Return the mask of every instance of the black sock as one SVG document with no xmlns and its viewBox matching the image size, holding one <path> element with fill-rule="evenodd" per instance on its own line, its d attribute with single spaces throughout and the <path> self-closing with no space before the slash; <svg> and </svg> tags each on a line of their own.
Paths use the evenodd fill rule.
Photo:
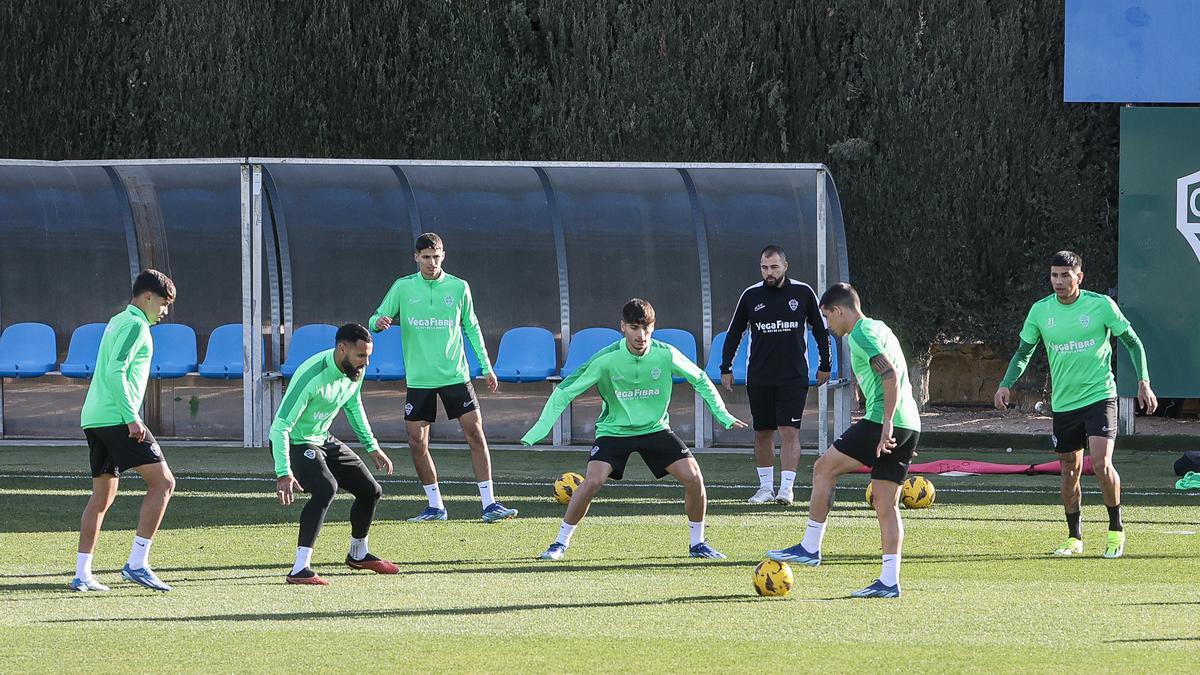
<svg viewBox="0 0 1200 675">
<path fill-rule="evenodd" d="M 1073 513 L 1066 513 L 1066 519 L 1068 524 L 1069 536 L 1070 537 L 1082 540 L 1081 527 L 1081 513 L 1077 511 Z"/>
<path fill-rule="evenodd" d="M 1119 504 L 1115 506 L 1107 506 L 1109 521 L 1109 531 L 1123 531 L 1123 525 L 1121 517 L 1121 507 Z"/>
</svg>

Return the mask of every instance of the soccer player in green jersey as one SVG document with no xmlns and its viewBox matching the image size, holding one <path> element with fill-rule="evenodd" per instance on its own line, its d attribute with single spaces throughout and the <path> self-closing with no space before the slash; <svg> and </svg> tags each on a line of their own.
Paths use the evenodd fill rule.
<svg viewBox="0 0 1200 675">
<path fill-rule="evenodd" d="M 335 347 L 318 353 L 304 361 L 293 376 L 270 429 L 270 438 L 277 479 L 277 497 L 284 506 L 292 504 L 295 490 L 305 490 L 311 495 L 301 514 L 296 561 L 285 582 L 303 585 L 329 585 L 310 568 L 313 548 L 328 509 L 340 486 L 355 496 L 350 510 L 351 532 L 349 552 L 345 561 L 350 568 L 370 570 L 380 574 L 396 574 L 398 566 L 369 553 L 368 534 L 382 490 L 359 456 L 328 432 L 337 413 L 343 410 L 351 427 L 378 470 L 392 473 L 392 462 L 379 446 L 374 437 L 361 402 L 362 377 L 373 348 L 371 335 L 364 326 L 350 322 L 336 332 Z"/>
<path fill-rule="evenodd" d="M 1083 278 L 1081 256 L 1066 250 L 1055 253 L 1050 260 L 1050 280 L 1054 293 L 1032 305 L 1020 333 L 1020 344 L 995 394 L 994 403 L 998 409 L 1006 409 L 1010 400 L 1010 389 L 1023 372 L 1039 340 L 1044 343 L 1050 367 L 1052 387 L 1053 444 L 1061 462 L 1061 494 L 1068 525 L 1068 539 L 1054 551 L 1054 555 L 1078 555 L 1084 552 L 1081 528 L 1081 499 L 1080 478 L 1083 466 L 1083 449 L 1088 448 L 1110 519 L 1104 558 L 1122 557 L 1125 542 L 1120 503 L 1120 478 L 1112 462 L 1117 430 L 1117 393 L 1112 371 L 1110 337 L 1115 335 L 1128 350 L 1138 376 L 1138 399 L 1149 415 L 1157 408 L 1157 400 L 1151 388 L 1144 349 L 1133 328 L 1110 297 L 1079 288 Z"/>
<path fill-rule="evenodd" d="M 814 464 L 809 518 L 803 540 L 792 547 L 766 552 L 771 559 L 813 566 L 822 564 L 821 547 L 839 476 L 866 466 L 871 468 L 872 501 L 880 526 L 882 550 L 882 574 L 871 585 L 852 593 L 853 597 L 873 597 L 892 598 L 900 596 L 899 574 L 904 530 L 898 507 L 900 490 L 917 447 L 920 430 L 919 411 L 909 382 L 906 360 L 896 336 L 884 322 L 863 316 L 859 295 L 848 283 L 837 283 L 824 293 L 819 303 L 831 331 L 838 336 L 849 336 L 852 369 L 863 393 L 866 409 L 864 417 L 847 429 Z"/>
<path fill-rule="evenodd" d="M 726 558 L 704 540 L 706 496 L 701 470 L 688 447 L 670 430 L 668 412 L 674 375 L 686 378 L 704 399 L 715 418 L 726 428 L 746 429 L 747 425 L 731 415 L 705 373 L 671 345 L 650 339 L 655 326 L 655 311 L 648 301 L 633 298 L 623 307 L 620 328 L 625 338 L 602 350 L 554 390 L 535 424 L 520 442 L 530 446 L 546 436 L 557 419 L 573 399 L 595 385 L 603 401 L 584 481 L 572 496 L 555 542 L 539 557 L 544 560 L 562 560 L 577 525 L 586 514 L 593 498 L 608 479 L 621 480 L 630 454 L 637 451 L 657 479 L 672 474 L 684 485 L 690 541 L 689 556 L 701 558 Z"/>
<path fill-rule="evenodd" d="M 92 573 L 92 557 L 104 517 L 116 496 L 121 471 L 133 469 L 143 477 L 147 489 L 140 512 L 136 534 L 128 561 L 122 570 L 122 577 L 152 590 L 169 591 L 171 587 L 159 579 L 149 565 L 148 556 L 152 540 L 160 524 L 175 486 L 175 480 L 158 444 L 141 419 L 139 414 L 147 383 L 153 351 L 150 326 L 165 317 L 177 294 L 172 279 L 158 271 L 149 269 L 140 273 L 134 281 L 129 305 L 108 322 L 101 340 L 95 368 L 81 413 L 81 424 L 89 446 L 92 478 L 92 494 L 82 514 L 75 576 L 68 585 L 75 591 L 109 591 Z"/>
<path fill-rule="evenodd" d="M 420 271 L 395 281 L 369 322 L 370 328 L 378 333 L 397 323 L 401 330 L 407 389 L 405 412 L 406 429 L 414 466 L 426 493 L 429 505 L 409 522 L 446 520 L 448 516 L 438 484 L 435 464 L 429 451 L 429 425 L 435 421 L 439 397 L 448 417 L 459 421 L 470 450 L 482 505 L 483 522 L 493 522 L 516 516 L 518 510 L 506 507 L 494 498 L 490 454 L 463 344 L 464 332 L 477 355 L 488 391 L 494 393 L 499 384 L 491 366 L 475 312 L 468 283 L 445 272 L 441 266 L 446 256 L 442 239 L 435 233 L 425 233 L 416 238 L 414 258 Z"/>
</svg>

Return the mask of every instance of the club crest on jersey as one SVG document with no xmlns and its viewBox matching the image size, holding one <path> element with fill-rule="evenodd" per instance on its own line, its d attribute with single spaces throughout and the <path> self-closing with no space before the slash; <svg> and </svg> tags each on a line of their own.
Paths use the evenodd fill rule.
<svg viewBox="0 0 1200 675">
<path fill-rule="evenodd" d="M 1048 317 L 1046 321 L 1046 324 L 1047 328 L 1054 328 L 1056 324 L 1055 318 L 1053 317 Z"/>
<path fill-rule="evenodd" d="M 766 307 L 767 306 L 763 303 L 759 303 L 754 307 L 753 311 L 760 311 Z"/>
<path fill-rule="evenodd" d="M 452 307 L 454 304 L 454 298 L 447 294 L 444 298 L 444 302 L 447 307 Z"/>
<path fill-rule="evenodd" d="M 656 368 L 652 369 L 650 375 L 653 380 L 658 380 L 662 374 L 661 369 L 656 367 Z"/>
<path fill-rule="evenodd" d="M 316 452 L 313 448 L 309 448 L 304 451 L 304 457 L 310 460 L 314 460 L 316 457 Z"/>
<path fill-rule="evenodd" d="M 799 304 L 796 299 L 790 299 L 788 303 L 789 308 L 794 312 L 798 309 Z"/>
<path fill-rule="evenodd" d="M 1079 318 L 1080 325 L 1086 328 L 1090 325 L 1090 317 L 1086 314 L 1082 314 Z"/>
</svg>

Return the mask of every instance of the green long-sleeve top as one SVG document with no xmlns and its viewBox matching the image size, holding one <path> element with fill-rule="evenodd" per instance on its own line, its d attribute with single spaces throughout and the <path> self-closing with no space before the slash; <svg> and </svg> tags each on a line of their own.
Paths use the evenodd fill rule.
<svg viewBox="0 0 1200 675">
<path fill-rule="evenodd" d="M 148 379 L 153 352 L 149 320 L 139 308 L 131 304 L 125 310 L 111 318 L 106 327 L 100 343 L 95 369 L 81 412 L 81 426 L 86 429 L 132 423 L 138 419 Z"/>
<path fill-rule="evenodd" d="M 634 436 L 670 429 L 668 410 L 672 389 L 672 376 L 684 377 L 702 397 L 716 420 L 729 429 L 736 420 L 727 410 L 715 387 L 702 370 L 672 346 L 653 339 L 645 355 L 638 356 L 631 353 L 623 339 L 605 348 L 559 385 L 550 396 L 537 422 L 521 440 L 524 445 L 532 445 L 546 436 L 557 419 L 573 399 L 595 385 L 603 402 L 602 410 L 596 424 L 596 436 Z"/>
<path fill-rule="evenodd" d="M 484 374 L 491 373 L 491 365 L 474 309 L 470 288 L 466 281 L 444 272 L 435 279 L 424 279 L 420 272 L 395 280 L 367 325 L 372 332 L 377 332 L 376 323 L 380 317 L 388 317 L 400 326 L 407 385 L 411 388 L 435 388 L 470 382 L 470 372 L 463 345 L 463 334 L 470 341 Z"/>
<path fill-rule="evenodd" d="M 369 425 L 361 399 L 362 380 L 351 380 L 338 366 L 334 357 L 334 348 L 317 353 L 303 362 L 290 381 L 286 393 L 273 421 L 269 433 L 276 475 L 282 478 L 290 473 L 289 447 L 294 444 L 323 444 L 328 437 L 333 420 L 339 410 L 344 410 L 349 424 L 360 442 L 369 453 L 378 450 L 378 444 Z"/>
<path fill-rule="evenodd" d="M 1111 364 L 1112 354 L 1109 338 L 1114 335 L 1124 344 L 1130 355 L 1139 380 L 1149 381 L 1148 368 L 1144 348 L 1131 325 L 1112 299 L 1107 296 L 1084 290 L 1076 301 L 1068 305 L 1059 302 L 1055 295 L 1049 295 L 1032 306 L 1023 325 L 1020 335 L 1021 342 L 999 386 L 1010 388 L 1023 373 L 1038 342 L 1044 343 L 1050 367 L 1052 386 L 1051 408 L 1055 413 L 1075 410 L 1117 395 Z"/>
</svg>

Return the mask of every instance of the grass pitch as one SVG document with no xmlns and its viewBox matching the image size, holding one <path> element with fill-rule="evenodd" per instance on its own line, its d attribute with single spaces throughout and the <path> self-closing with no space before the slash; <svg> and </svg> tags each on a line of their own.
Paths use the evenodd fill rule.
<svg viewBox="0 0 1200 675">
<path fill-rule="evenodd" d="M 176 590 L 158 595 L 119 580 L 142 492 L 139 479 L 126 479 L 101 536 L 94 567 L 112 592 L 76 594 L 65 589 L 73 569 L 79 515 L 87 498 L 86 448 L 7 448 L 0 449 L 0 671 L 284 671 L 381 670 L 496 672 L 764 672 L 880 670 L 1073 672 L 1193 670 L 1200 641 L 1200 534 L 1200 497 L 1174 491 L 1170 454 L 1117 451 L 1117 465 L 1125 481 L 1126 558 L 1106 561 L 1100 557 L 1107 520 L 1093 478 L 1084 477 L 1085 556 L 1061 560 L 1046 555 L 1065 535 L 1055 476 L 934 477 L 939 500 L 932 509 L 904 512 L 907 529 L 899 600 L 853 600 L 846 596 L 879 573 L 879 537 L 873 514 L 862 500 L 865 476 L 846 477 L 825 540 L 826 563 L 815 569 L 796 567 L 797 589 L 786 599 L 761 599 L 753 594 L 750 571 L 766 549 L 794 544 L 802 535 L 806 506 L 746 505 L 754 475 L 750 455 L 701 454 L 698 459 L 710 485 L 709 539 L 729 560 L 689 560 L 681 488 L 670 479 L 655 484 L 638 458 L 632 458 L 626 480 L 602 491 L 561 564 L 533 560 L 554 539 L 563 508 L 552 500 L 550 482 L 563 471 L 583 469 L 585 452 L 495 451 L 498 496 L 522 512 L 517 520 L 483 525 L 465 450 L 435 450 L 452 520 L 446 523 L 404 524 L 424 503 L 405 450 L 391 450 L 399 472 L 384 481 L 385 492 L 370 539 L 373 552 L 401 563 L 402 574 L 388 577 L 345 569 L 349 497 L 338 496 L 319 540 L 313 566 L 333 584 L 325 589 L 282 584 L 293 557 L 299 509 L 275 503 L 266 450 L 166 448 L 180 481 L 151 555 L 154 568 Z M 923 450 L 920 459 L 965 458 L 1031 463 L 1048 459 L 1047 454 Z M 804 458 L 799 481 L 807 486 L 812 458 Z"/>
</svg>

